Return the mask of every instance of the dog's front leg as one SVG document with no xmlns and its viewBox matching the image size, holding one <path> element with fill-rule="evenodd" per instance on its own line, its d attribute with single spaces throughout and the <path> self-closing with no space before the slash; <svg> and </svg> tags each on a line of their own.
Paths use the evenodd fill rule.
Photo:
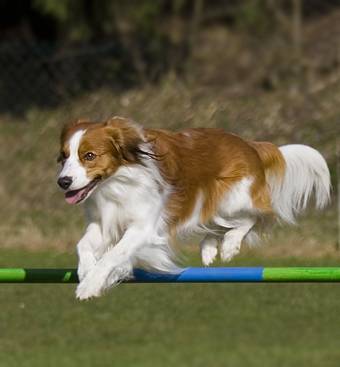
<svg viewBox="0 0 340 367">
<path fill-rule="evenodd" d="M 137 250 L 147 243 L 149 231 L 144 227 L 129 227 L 126 231 L 122 238 L 115 246 L 108 250 L 90 271 L 86 275 L 81 281 L 77 288 L 76 295 L 78 299 L 82 300 L 99 296 L 108 288 L 122 280 L 132 275 L 134 255 Z"/>
<path fill-rule="evenodd" d="M 84 279 L 87 273 L 91 271 L 95 267 L 97 260 L 95 255 L 100 249 L 100 247 L 104 245 L 101 230 L 99 224 L 92 222 L 88 226 L 84 235 L 78 243 L 77 245 L 78 261 L 78 277 L 81 282 Z"/>
</svg>

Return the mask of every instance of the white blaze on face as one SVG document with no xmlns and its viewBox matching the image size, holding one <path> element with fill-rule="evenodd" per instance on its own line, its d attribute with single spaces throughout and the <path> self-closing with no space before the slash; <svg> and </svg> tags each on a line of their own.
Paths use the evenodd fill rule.
<svg viewBox="0 0 340 367">
<path fill-rule="evenodd" d="M 72 183 L 69 188 L 69 190 L 77 190 L 89 184 L 90 180 L 87 176 L 86 170 L 81 163 L 79 159 L 78 152 L 81 139 L 84 134 L 87 130 L 79 130 L 70 137 L 69 144 L 69 148 L 70 154 L 65 163 L 59 175 L 59 178 L 66 176 L 72 178 Z"/>
</svg>

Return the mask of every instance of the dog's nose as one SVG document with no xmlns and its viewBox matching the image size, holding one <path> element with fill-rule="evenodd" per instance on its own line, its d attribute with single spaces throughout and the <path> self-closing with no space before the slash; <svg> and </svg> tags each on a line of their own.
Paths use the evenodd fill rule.
<svg viewBox="0 0 340 367">
<path fill-rule="evenodd" d="M 65 190 L 69 188 L 72 183 L 72 178 L 68 176 L 63 176 L 65 177 L 60 177 L 57 182 L 60 187 Z"/>
</svg>

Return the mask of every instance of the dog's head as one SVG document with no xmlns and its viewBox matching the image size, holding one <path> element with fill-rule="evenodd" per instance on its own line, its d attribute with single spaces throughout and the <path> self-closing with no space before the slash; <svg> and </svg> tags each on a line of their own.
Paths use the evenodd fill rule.
<svg viewBox="0 0 340 367">
<path fill-rule="evenodd" d="M 115 117 L 108 121 L 97 123 L 81 120 L 73 122 L 65 126 L 61 135 L 61 143 L 60 154 L 58 160 L 61 164 L 62 168 L 58 178 L 58 184 L 65 192 L 65 198 L 68 203 L 72 204 L 76 204 L 86 200 L 101 182 L 112 175 L 123 165 L 140 163 L 142 151 L 140 147 L 143 142 L 143 136 L 140 128 L 125 118 Z"/>
</svg>

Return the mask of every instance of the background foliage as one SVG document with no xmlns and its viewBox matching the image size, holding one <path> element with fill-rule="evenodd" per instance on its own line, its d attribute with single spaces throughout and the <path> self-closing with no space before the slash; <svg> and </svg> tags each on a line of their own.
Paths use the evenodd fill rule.
<svg viewBox="0 0 340 367">
<path fill-rule="evenodd" d="M 223 83 L 226 90 L 238 89 L 238 93 L 270 91 L 285 88 L 300 88 L 303 92 L 313 89 L 318 80 L 337 73 L 339 62 L 339 49 L 335 35 L 339 32 L 337 13 L 340 2 L 335 0 L 251 0 L 231 1 L 215 0 L 209 2 L 205 0 L 131 0 L 127 1 L 63 0 L 58 1 L 50 0 L 2 0 L 0 4 L 0 111 L 23 112 L 33 105 L 44 106 L 58 106 L 73 97 L 105 87 L 119 91 L 138 85 L 157 82 L 170 73 L 174 73 L 182 79 L 202 79 L 210 83 Z"/>
</svg>

